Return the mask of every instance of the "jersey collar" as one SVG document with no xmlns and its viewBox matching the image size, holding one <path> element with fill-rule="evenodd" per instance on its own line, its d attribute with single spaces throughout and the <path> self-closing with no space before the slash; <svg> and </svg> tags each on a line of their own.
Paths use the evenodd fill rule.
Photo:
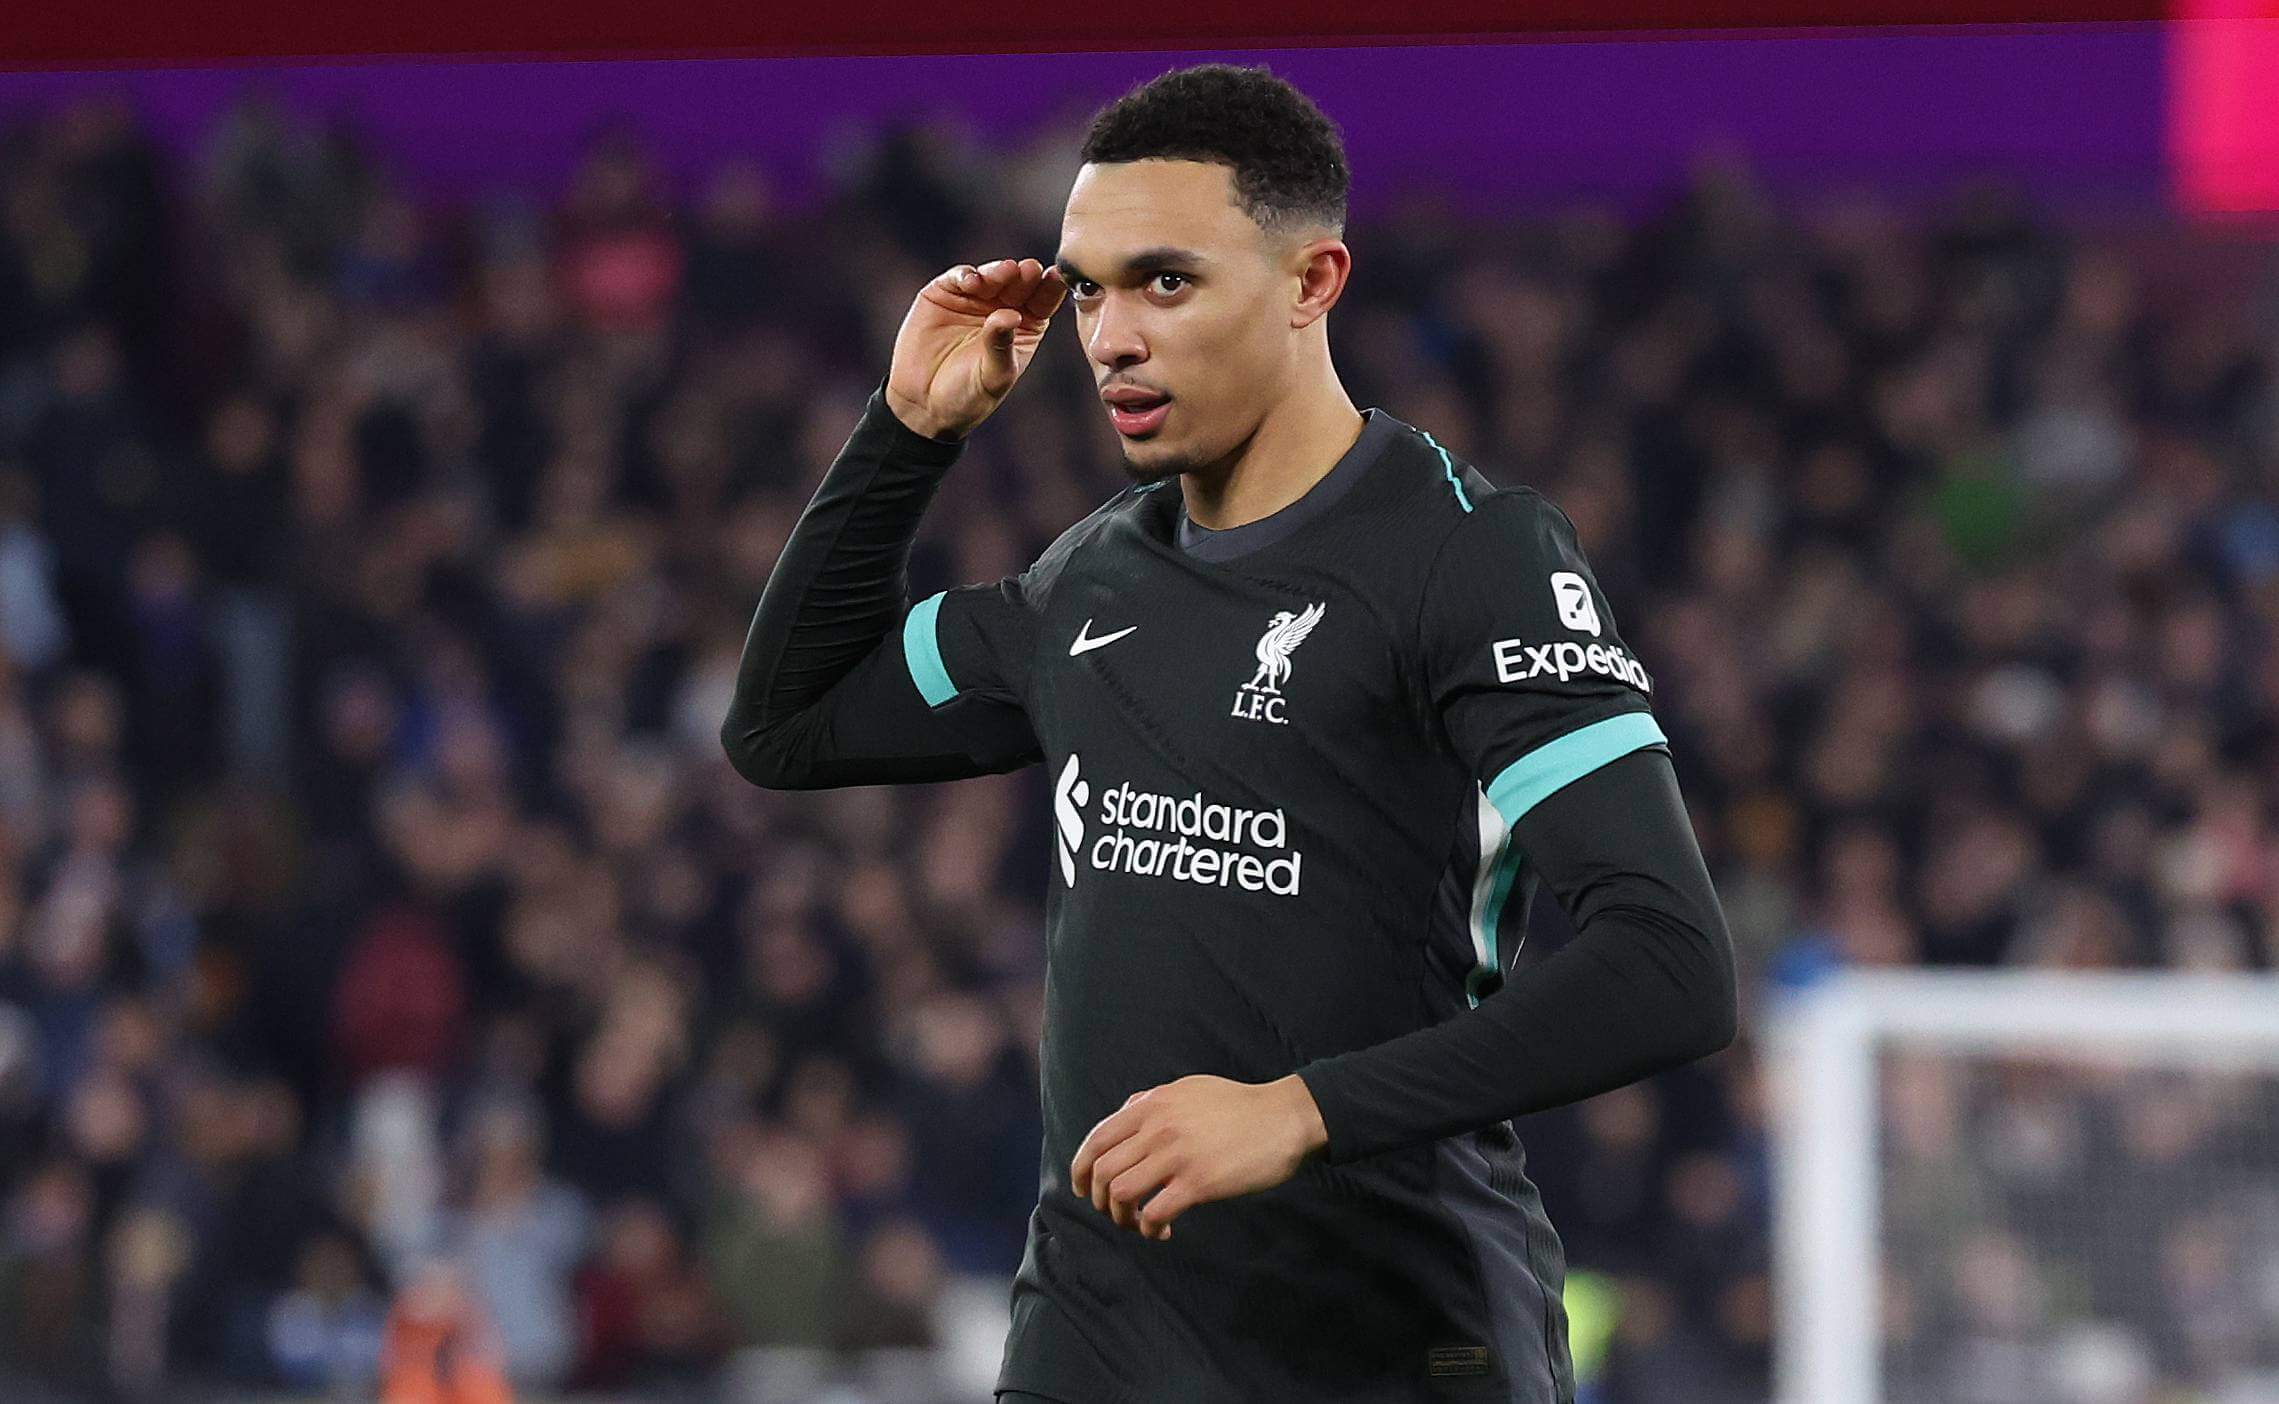
<svg viewBox="0 0 2279 1404">
<path fill-rule="evenodd" d="M 1262 518 L 1225 529 L 1207 529 L 1191 522 L 1186 516 L 1183 496 L 1174 480 L 1149 491 L 1150 524 L 1154 535 L 1190 555 L 1213 562 L 1234 560 L 1284 539 L 1341 499 L 1379 458 L 1398 432 L 1400 422 L 1377 406 L 1361 410 L 1366 422 L 1360 434 L 1338 461 L 1298 499 Z"/>
</svg>

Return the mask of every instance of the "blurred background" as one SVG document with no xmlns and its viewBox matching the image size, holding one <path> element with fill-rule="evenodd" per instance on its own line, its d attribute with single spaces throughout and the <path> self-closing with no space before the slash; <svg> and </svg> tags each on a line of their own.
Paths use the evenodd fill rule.
<svg viewBox="0 0 2279 1404">
<path fill-rule="evenodd" d="M 2279 274 L 2269 226 L 2201 217 L 2177 182 L 2173 54 L 2155 25 L 2065 31 L 1092 57 L 388 66 L 0 75 L 0 1395 L 10 1400 L 748 1400 L 899 1404 L 986 1400 L 1036 1177 L 1045 815 L 1037 772 L 933 787 L 770 795 L 733 775 L 716 740 L 749 614 L 791 524 L 853 423 L 916 287 L 950 262 L 1051 250 L 1084 116 L 1134 81 L 1203 56 L 1270 62 L 1342 123 L 1355 161 L 1355 278 L 1332 335 L 1347 387 L 1570 513 L 1655 692 L 1740 955 L 1745 1033 L 1714 1059 L 1520 1127 L 1570 1261 L 1569 1304 L 1588 1404 L 1756 1404 L 1774 1393 L 1773 1183 L 1764 1011 L 1840 968 L 2269 970 L 2279 944 Z M 2172 1081 L 1913 1058 L 1891 1071 L 1892 1195 L 1913 1249 L 1893 1282 L 1891 1397 L 1968 1404 L 2279 1399 L 2279 1078 L 2183 1097 Z M 1056 329 L 1020 393 L 967 450 L 912 562 L 914 594 L 1013 571 L 1124 482 L 1074 339 Z M 1545 901 L 1523 965 L 1568 935 Z"/>
</svg>

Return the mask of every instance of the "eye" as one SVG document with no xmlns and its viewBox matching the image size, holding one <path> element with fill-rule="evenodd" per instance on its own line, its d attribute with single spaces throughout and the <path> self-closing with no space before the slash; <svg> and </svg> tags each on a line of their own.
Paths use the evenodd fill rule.
<svg viewBox="0 0 2279 1404">
<path fill-rule="evenodd" d="M 1088 299 L 1098 293 L 1097 285 L 1088 279 L 1076 278 L 1070 280 L 1068 285 L 1070 294 L 1080 300 Z"/>
<path fill-rule="evenodd" d="M 1151 282 L 1159 284 L 1165 280 L 1169 280 L 1178 285 L 1162 289 L 1165 295 L 1172 295 L 1188 282 L 1185 275 L 1177 272 L 1162 272 L 1157 274 Z"/>
</svg>

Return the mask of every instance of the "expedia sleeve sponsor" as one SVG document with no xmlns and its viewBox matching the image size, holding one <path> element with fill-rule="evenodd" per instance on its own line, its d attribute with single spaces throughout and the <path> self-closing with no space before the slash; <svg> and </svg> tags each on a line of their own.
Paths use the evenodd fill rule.
<svg viewBox="0 0 2279 1404">
<path fill-rule="evenodd" d="M 1651 677 L 1627 649 L 1594 642 L 1587 646 L 1568 640 L 1534 644 L 1517 638 L 1496 640 L 1491 646 L 1498 681 L 1506 684 L 1549 678 L 1564 683 L 1585 672 L 1617 678 L 1644 692 L 1651 692 Z"/>
<path fill-rule="evenodd" d="M 1532 490 L 1516 489 L 1488 495 L 1455 527 L 1439 552 L 1427 580 L 1419 642 L 1430 695 L 1448 734 L 1483 785 L 1554 740 L 1610 716 L 1648 710 L 1655 680 L 1622 637 L 1565 514 Z"/>
</svg>

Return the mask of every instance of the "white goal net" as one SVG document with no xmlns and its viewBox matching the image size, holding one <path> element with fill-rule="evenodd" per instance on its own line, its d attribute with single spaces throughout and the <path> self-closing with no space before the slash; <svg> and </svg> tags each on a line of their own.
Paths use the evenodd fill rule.
<svg viewBox="0 0 2279 1404">
<path fill-rule="evenodd" d="M 1842 974 L 1789 998 L 1771 1022 L 1775 1105 L 1778 1393 L 1781 1404 L 2279 1404 L 2279 980 L 2250 976 L 1915 971 Z"/>
</svg>

